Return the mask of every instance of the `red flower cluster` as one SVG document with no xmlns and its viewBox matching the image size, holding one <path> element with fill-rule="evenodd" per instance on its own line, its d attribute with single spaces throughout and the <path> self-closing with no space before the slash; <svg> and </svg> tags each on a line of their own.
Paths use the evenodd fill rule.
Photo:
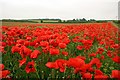
<svg viewBox="0 0 120 80">
<path fill-rule="evenodd" d="M 0 64 L 0 69 L 1 67 L 0 72 L 0 79 L 5 78 L 9 78 L 9 76 L 7 76 L 11 73 L 10 72 L 9 70 L 4 70 L 4 66 L 5 68 L 4 64 Z"/>
</svg>

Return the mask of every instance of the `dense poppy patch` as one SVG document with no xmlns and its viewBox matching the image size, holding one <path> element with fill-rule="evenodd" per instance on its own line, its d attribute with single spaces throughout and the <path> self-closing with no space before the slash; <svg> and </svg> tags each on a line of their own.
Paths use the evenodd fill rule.
<svg viewBox="0 0 120 80">
<path fill-rule="evenodd" d="M 111 23 L 93 23 L 89 24 L 28 24 L 21 26 L 23 27 L 15 26 L 1 26 L 2 30 L 2 35 L 1 33 L 2 41 L 0 41 L 0 52 L 2 52 L 2 62 L 0 65 L 0 79 L 3 78 L 8 78 L 13 79 L 20 78 L 27 79 L 34 78 L 41 79 L 48 78 L 46 79 L 57 78 L 63 78 L 68 79 L 73 78 L 84 79 L 93 80 L 91 79 L 99 80 L 101 79 L 106 80 L 112 78 L 120 79 L 120 75 L 119 77 L 120 72 L 119 67 L 120 61 L 119 46 L 119 42 L 120 38 L 117 36 L 120 36 L 120 33 L 118 33 L 119 29 Z"/>
</svg>

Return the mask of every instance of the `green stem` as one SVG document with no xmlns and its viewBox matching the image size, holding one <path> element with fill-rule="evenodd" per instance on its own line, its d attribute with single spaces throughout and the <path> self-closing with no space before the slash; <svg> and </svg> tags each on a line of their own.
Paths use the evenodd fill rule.
<svg viewBox="0 0 120 80">
<path fill-rule="evenodd" d="M 54 69 L 52 69 L 52 73 L 50 74 L 52 74 L 52 78 L 55 78 L 55 74 L 53 73 L 55 73 Z"/>
<path fill-rule="evenodd" d="M 36 73 L 37 76 L 40 80 L 40 77 L 37 70 L 36 66 L 35 65 Z"/>
</svg>

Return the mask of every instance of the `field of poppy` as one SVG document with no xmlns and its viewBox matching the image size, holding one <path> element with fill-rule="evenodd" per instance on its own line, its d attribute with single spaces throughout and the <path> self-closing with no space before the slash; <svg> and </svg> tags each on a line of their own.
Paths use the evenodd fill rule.
<svg viewBox="0 0 120 80">
<path fill-rule="evenodd" d="M 109 23 L 102 23 L 80 24 L 27 24 L 20 26 L 22 27 L 16 26 L 1 26 L 2 31 L 0 35 L 2 40 L 0 43 L 0 52 L 2 52 L 2 62 L 0 65 L 1 68 L 0 73 L 1 73 L 0 78 L 21 79 L 28 79 L 28 80 L 32 78 L 39 79 L 54 79 L 52 78 L 61 79 L 89 79 L 87 80 L 93 79 L 97 80 L 102 79 L 120 79 L 120 70 L 119 65 L 120 67 L 120 61 L 119 44 L 120 38 L 117 36 L 120 36 L 119 29 L 111 23 L 107 22 Z"/>
</svg>

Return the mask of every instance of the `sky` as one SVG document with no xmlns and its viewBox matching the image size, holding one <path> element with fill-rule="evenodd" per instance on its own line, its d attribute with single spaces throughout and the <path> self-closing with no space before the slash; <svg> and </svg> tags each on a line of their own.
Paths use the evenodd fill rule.
<svg viewBox="0 0 120 80">
<path fill-rule="evenodd" d="M 57 18 L 65 20 L 72 19 L 79 19 L 84 18 L 88 19 L 105 20 L 114 20 L 118 19 L 118 1 L 120 1 L 120 0 L 0 0 L 0 19 L 33 19 L 48 18 L 52 18 L 56 19 Z"/>
</svg>

